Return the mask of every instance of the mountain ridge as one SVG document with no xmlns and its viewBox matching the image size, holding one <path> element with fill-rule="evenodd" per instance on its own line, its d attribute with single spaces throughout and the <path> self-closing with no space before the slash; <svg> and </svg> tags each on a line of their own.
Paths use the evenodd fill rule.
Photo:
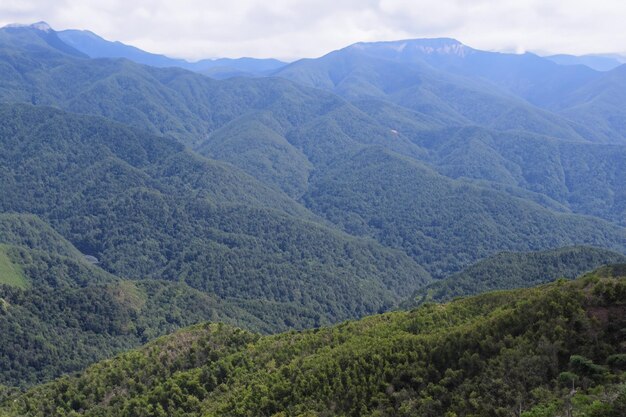
<svg viewBox="0 0 626 417">
<path fill-rule="evenodd" d="M 47 23 L 43 21 L 31 24 L 9 24 L 0 29 L 5 29 L 11 31 L 20 31 L 31 30 L 56 48 L 77 56 L 96 58 L 124 58 L 141 64 L 159 67 L 177 67 L 202 73 L 218 78 L 229 78 L 233 76 L 258 76 L 275 70 L 286 63 L 275 59 L 261 59 L 248 57 L 204 59 L 193 62 L 182 59 L 171 58 L 161 54 L 155 54 L 144 51 L 139 48 L 116 41 L 108 41 L 91 31 L 70 29 L 56 31 Z"/>
<path fill-rule="evenodd" d="M 141 64 L 157 67 L 177 67 L 201 73 L 217 78 L 229 78 L 233 76 L 258 76 L 275 70 L 286 64 L 276 59 L 261 59 L 248 57 L 236 58 L 224 58 L 204 59 L 193 62 L 182 59 L 171 58 L 165 55 L 150 53 L 118 41 L 109 41 L 88 30 L 78 30 L 68 29 L 57 32 L 60 39 L 85 54 L 92 58 L 125 58 Z"/>
<path fill-rule="evenodd" d="M 332 207 L 324 207 L 314 200 L 322 195 L 308 193 L 306 207 L 291 198 L 306 195 L 306 189 L 321 189 L 315 181 L 331 179 L 324 171 L 338 168 L 366 148 L 371 148 L 370 152 L 361 153 L 374 161 L 380 148 L 414 159 L 414 165 L 424 166 L 432 163 L 427 156 L 432 151 L 420 141 L 435 134 L 420 122 L 415 133 L 407 137 L 393 126 L 385 127 L 367 112 L 369 108 L 358 108 L 349 101 L 332 94 L 276 78 L 243 78 L 217 81 L 180 69 L 160 69 L 141 66 L 128 61 L 101 59 L 91 61 L 66 58 L 59 67 L 58 62 L 21 52 L 29 60 L 53 68 L 23 73 L 37 82 L 41 104 L 57 105 L 67 110 L 104 116 L 158 134 L 171 135 L 213 158 L 221 158 L 257 181 L 267 181 L 261 192 L 253 191 L 259 198 L 268 193 L 277 198 L 263 197 L 267 203 L 284 202 L 283 209 L 289 206 L 301 215 L 316 206 L 318 220 L 323 217 L 330 226 L 344 228 L 348 216 L 352 225 L 364 222 L 358 213 L 341 213 L 343 203 L 336 198 Z M 500 213 L 510 212 L 506 206 L 519 206 L 521 193 L 508 194 L 505 188 L 475 184 L 468 187 L 456 187 L 458 182 L 438 177 L 437 184 L 446 184 L 446 190 L 431 201 L 425 193 L 418 193 L 426 206 L 447 193 L 460 193 L 464 190 L 474 190 L 476 199 L 497 195 L 497 204 L 476 200 L 477 217 L 481 207 L 489 207 L 493 215 L 484 219 L 492 232 L 517 222 Z M 600 241 L 588 241 L 590 234 L 599 239 L 601 234 L 585 232 L 564 240 L 561 231 L 551 238 L 540 232 L 540 246 L 528 246 L 529 235 L 517 235 L 511 238 L 515 245 L 507 244 L 506 249 L 524 250 L 585 243 L 616 245 L 624 228 L 582 216 L 590 213 L 584 210 L 575 221 L 579 226 L 572 229 L 580 232 L 592 223 L 605 231 Z M 372 217 L 365 229 L 381 242 L 391 245 L 393 250 L 422 247 L 434 237 L 421 234 L 422 242 L 414 235 L 401 245 L 384 238 L 379 222 Z M 446 259 L 444 269 L 436 273 L 440 276 L 474 261 L 486 251 L 478 246 L 470 248 L 470 256 L 451 257 L 432 254 L 436 258 Z M 31 102 L 33 96 L 23 79 L 17 77 L 18 89 L 6 88 L 5 100 L 14 100 L 15 94 L 21 94 L 21 101 Z M 617 192 L 612 202 L 610 193 L 601 193 L 598 205 L 607 204 L 611 209 L 607 219 L 614 220 L 613 210 L 620 207 L 623 196 Z M 265 124 L 268 118 L 270 128 L 263 138 L 257 136 L 257 128 L 239 129 L 238 123 L 247 120 Z M 451 113 L 445 108 L 460 102 L 442 86 L 441 107 L 446 116 Z M 531 208 L 533 213 L 543 213 L 540 219 L 556 218 L 551 206 L 546 210 L 524 203 L 520 207 Z M 398 176 L 389 187 L 397 191 L 393 198 L 402 196 L 408 185 Z M 464 220 L 455 226 L 459 237 L 476 225 Z M 453 219 L 470 219 L 459 203 Z M 418 263 L 432 263 L 431 257 L 425 262 L 421 250 L 411 254 Z M 167 168 L 168 178 L 175 180 L 173 161 L 168 161 Z M 566 179 L 557 175 L 558 187 L 567 186 Z M 533 155 L 534 145 L 525 148 L 524 157 Z M 381 178 L 381 173 L 372 171 L 361 175 Z M 589 165 L 586 152 L 575 152 L 583 157 L 582 163 Z M 464 109 L 475 111 L 476 107 L 471 102 L 464 104 Z M 414 97 L 409 90 L 403 90 L 403 97 Z M 444 127 L 449 119 L 435 119 Z M 523 176 L 538 178 L 534 170 Z M 371 207 L 361 207 L 369 218 Z M 349 181 L 334 186 L 352 187 Z M 486 96 L 472 84 L 479 97 Z M 255 150 L 248 157 L 242 149 Z M 501 131 L 494 131 L 495 139 L 503 135 Z M 404 159 L 393 157 L 390 161 L 399 163 Z M 250 146 L 258 138 L 260 147 Z M 338 195 L 346 195 L 350 190 L 346 188 Z M 495 103 L 489 103 L 489 108 L 500 107 Z M 408 111 L 407 118 L 419 113 Z M 497 97 L 507 97 L 496 90 Z M 509 112 L 506 117 L 520 117 Z M 268 162 L 254 164 L 262 159 Z M 540 187 L 529 192 L 542 191 Z M 526 185 L 521 181 L 514 186 Z"/>
<path fill-rule="evenodd" d="M 578 55 L 558 54 L 554 55 L 544 56 L 548 59 L 561 65 L 585 65 L 593 69 L 600 71 L 609 71 L 625 63 L 626 63 L 626 57 L 618 54 L 589 54 L 577 56 Z"/>
<path fill-rule="evenodd" d="M 326 416 L 330 409 L 333 414 L 354 416 L 463 415 L 498 416 L 521 412 L 551 416 L 568 407 L 567 398 L 574 397 L 570 407 L 581 413 L 601 407 L 603 417 L 618 417 L 624 409 L 625 392 L 619 378 L 624 366 L 615 329 L 624 325 L 625 265 L 615 265 L 598 270 L 571 282 L 560 281 L 534 288 L 495 292 L 438 305 L 431 304 L 406 312 L 395 312 L 343 323 L 334 327 L 264 337 L 221 324 L 209 323 L 189 328 L 93 366 L 78 375 L 68 376 L 21 394 L 10 395 L 2 405 L 7 416 L 71 415 L 77 412 L 86 416 L 129 416 L 143 411 L 157 415 L 200 416 L 287 415 Z"/>
<path fill-rule="evenodd" d="M 592 271 L 606 264 L 616 264 L 626 262 L 626 255 L 598 248 L 581 246 L 575 246 L 537 252 L 504 252 L 485 258 L 457 273 L 428 285 L 418 290 L 407 303 L 403 304 L 403 308 L 411 308 L 427 302 L 447 302 L 457 297 L 469 296 L 496 290 L 503 290 L 536 286 L 562 278 L 571 279 Z"/>
<path fill-rule="evenodd" d="M 492 293 L 440 305 L 428 303 L 410 313 L 397 312 L 327 328 L 335 323 L 395 309 L 413 293 L 445 299 L 474 291 L 532 285 L 563 275 L 569 277 L 607 262 L 621 262 L 626 251 L 626 150 L 623 103 L 626 87 L 624 67 L 603 74 L 581 66 L 562 66 L 532 54 L 516 55 L 474 50 L 450 39 L 357 44 L 315 59 L 298 61 L 267 73 L 252 74 L 241 60 L 239 70 L 217 68 L 221 81 L 183 68 L 142 65 L 126 58 L 92 58 L 64 42 L 52 28 L 39 24 L 0 30 L 0 335 L 0 401 L 16 414 L 120 416 L 211 415 L 326 416 L 509 415 L 523 411 L 547 417 L 529 406 L 559 408 L 574 380 L 594 402 L 600 389 L 618 389 L 623 313 L 623 267 L 607 267 L 574 282 L 562 280 L 533 289 Z M 81 32 L 64 32 L 97 42 L 84 48 L 114 47 L 108 54 L 143 53 Z M 228 323 L 201 325 L 124 354 L 155 337 L 207 320 Z M 24 388 L 62 377 L 19 396 L 8 386 Z"/>
</svg>

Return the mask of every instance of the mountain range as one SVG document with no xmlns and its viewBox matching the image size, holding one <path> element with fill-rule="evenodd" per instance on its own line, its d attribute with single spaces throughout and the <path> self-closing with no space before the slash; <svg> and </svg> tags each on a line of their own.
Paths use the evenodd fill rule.
<svg viewBox="0 0 626 417">
<path fill-rule="evenodd" d="M 175 59 L 162 55 L 149 53 L 132 46 L 127 45 L 117 41 L 108 41 L 90 31 L 84 30 L 64 30 L 57 32 L 58 37 L 65 43 L 92 58 L 125 58 L 140 64 L 156 67 L 178 67 L 205 74 L 215 78 L 229 78 L 235 76 L 252 76 L 268 74 L 287 64 L 276 59 L 263 59 L 245 58 L 231 59 L 227 58 L 211 59 L 205 59 L 195 62 L 191 62 L 181 59 Z"/>
<path fill-rule="evenodd" d="M 248 59 L 189 62 L 156 55 L 82 31 L 55 31 L 45 23 L 0 28 L 0 328 L 7 336 L 0 347 L 0 384 L 21 389 L 77 370 L 186 326 L 210 320 L 244 328 L 256 334 L 220 327 L 235 356 L 246 343 L 261 340 L 257 334 L 320 327 L 387 311 L 484 292 L 542 284 L 560 277 L 572 278 L 604 264 L 625 262 L 626 246 L 626 64 L 603 72 L 584 65 L 564 65 L 533 54 L 517 55 L 476 50 L 452 39 L 424 39 L 354 44 L 321 57 L 290 62 Z M 293 402 L 290 414 L 308 409 Z M 205 371 L 195 366 L 184 369 L 195 375 Z M 345 402 L 337 408 L 357 415 Z M 57 405 L 70 413 L 73 404 Z M 594 360 L 609 360 L 594 352 Z"/>
<path fill-rule="evenodd" d="M 546 56 L 546 58 L 551 60 L 556 63 L 562 65 L 584 65 L 598 71 L 609 71 L 617 67 L 626 63 L 626 57 L 618 54 L 591 54 L 579 56 L 564 54 L 560 54 L 556 55 Z"/>
</svg>

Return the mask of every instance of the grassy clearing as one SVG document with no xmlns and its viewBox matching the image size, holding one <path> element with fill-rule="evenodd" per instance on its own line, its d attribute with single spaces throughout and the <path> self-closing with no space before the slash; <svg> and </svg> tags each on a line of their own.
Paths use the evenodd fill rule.
<svg viewBox="0 0 626 417">
<path fill-rule="evenodd" d="M 7 246 L 0 245 L 0 284 L 4 284 L 20 288 L 28 288 L 28 282 L 20 266 L 13 263 L 7 253 Z"/>
</svg>

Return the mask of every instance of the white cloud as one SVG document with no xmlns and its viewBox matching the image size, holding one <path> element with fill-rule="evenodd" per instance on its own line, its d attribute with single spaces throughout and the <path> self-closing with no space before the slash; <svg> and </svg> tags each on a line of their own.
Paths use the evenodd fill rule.
<svg viewBox="0 0 626 417">
<path fill-rule="evenodd" d="M 305 56 L 317 56 L 358 41 L 388 40 L 417 37 L 454 37 L 473 47 L 492 50 L 529 50 L 572 53 L 626 52 L 626 32 L 622 29 L 626 20 L 626 3 L 621 0 L 597 0 L 593 2 L 577 0 L 281 0 L 266 1 L 256 0 L 55 0 L 3 0 L 0 6 L 0 24 L 16 22 L 23 23 L 45 20 L 57 29 L 74 28 L 89 29 L 109 39 L 119 40 L 153 52 L 192 59 L 221 56 L 247 56 L 293 58 Z"/>
</svg>

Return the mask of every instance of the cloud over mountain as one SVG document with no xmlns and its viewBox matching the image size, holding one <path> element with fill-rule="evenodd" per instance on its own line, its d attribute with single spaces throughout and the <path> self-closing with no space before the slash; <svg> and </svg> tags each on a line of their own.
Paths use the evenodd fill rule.
<svg viewBox="0 0 626 417">
<path fill-rule="evenodd" d="M 51 3 L 44 0 L 5 1 L 0 7 L 0 24 L 46 20 L 58 29 L 87 27 L 108 38 L 120 40 L 153 52 L 193 59 L 221 56 L 234 57 L 244 56 L 290 58 L 320 55 L 326 51 L 359 41 L 400 39 L 400 38 L 453 36 L 481 49 L 519 51 L 530 50 L 574 53 L 623 52 L 626 36 L 622 28 L 626 12 L 626 5 L 617 0 L 590 3 L 577 0 L 538 1 L 450 0 L 439 1 L 425 0 L 350 0 L 338 2 L 330 0 L 278 0 L 270 3 L 257 0 L 242 0 L 212 4 L 199 0 L 181 2 L 137 0 L 100 2 L 95 0 L 67 0 Z"/>
</svg>

